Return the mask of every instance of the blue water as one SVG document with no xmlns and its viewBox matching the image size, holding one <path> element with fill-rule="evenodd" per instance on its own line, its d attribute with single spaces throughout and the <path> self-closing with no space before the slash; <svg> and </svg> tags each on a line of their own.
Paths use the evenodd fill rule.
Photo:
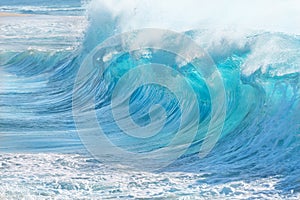
<svg viewBox="0 0 300 200">
<path fill-rule="evenodd" d="M 98 67 L 93 68 L 82 83 L 76 101 L 80 105 L 74 104 L 74 89 L 81 65 L 92 49 L 111 36 L 122 32 L 123 14 L 116 15 L 104 6 L 90 9 L 89 3 L 75 0 L 61 1 L 23 0 L 21 1 L 0 1 L 0 12 L 11 12 L 30 15 L 25 16 L 1 17 L 0 32 L 0 199 L 39 199 L 48 198 L 75 199 L 97 199 L 116 198 L 131 199 L 140 198 L 177 199 L 181 198 L 202 199 L 298 199 L 300 192 L 300 61 L 300 36 L 289 33 L 272 32 L 267 30 L 251 30 L 242 33 L 235 29 L 223 30 L 198 27 L 181 31 L 183 35 L 197 42 L 208 54 L 215 64 L 222 78 L 226 97 L 226 116 L 220 137 L 208 155 L 202 158 L 198 154 L 203 144 L 212 114 L 212 97 L 204 78 L 188 62 L 180 66 L 176 56 L 169 52 L 147 49 L 147 52 L 131 52 L 115 58 L 100 78 Z M 88 120 L 84 118 L 78 120 L 74 114 L 74 106 L 82 108 L 82 116 L 89 113 L 89 107 L 85 105 L 88 98 L 94 99 L 96 116 L 105 133 L 113 144 L 136 154 L 154 151 L 168 145 L 179 130 L 183 112 L 180 108 L 179 101 L 171 91 L 158 85 L 152 84 L 141 86 L 128 97 L 130 116 L 123 115 L 141 127 L 151 124 L 153 119 L 150 112 L 152 106 L 158 104 L 164 108 L 165 113 L 158 112 L 157 115 L 166 115 L 166 123 L 157 135 L 147 138 L 136 138 L 124 134 L 118 125 L 112 111 L 113 93 L 120 78 L 138 65 L 153 63 L 167 64 L 184 76 L 196 95 L 200 118 L 197 123 L 199 127 L 186 151 L 170 164 L 152 172 L 140 170 L 129 170 L 116 160 L 114 165 L 93 157 L 80 138 L 80 126 L 74 122 L 86 124 Z M 184 124 L 190 130 L 189 123 L 194 121 L 193 103 L 187 98 L 186 103 L 191 114 L 183 118 Z M 187 97 L 186 88 L 175 82 L 173 86 Z M 141 74 L 131 74 L 127 81 L 130 84 L 140 78 Z M 125 91 L 128 86 L 124 85 L 117 94 L 126 97 Z M 149 76 L 158 76 L 157 72 L 148 69 L 145 73 Z M 180 143 L 174 147 L 174 152 L 184 143 Z M 116 106 L 123 108 L 123 104 L 120 100 Z"/>
</svg>

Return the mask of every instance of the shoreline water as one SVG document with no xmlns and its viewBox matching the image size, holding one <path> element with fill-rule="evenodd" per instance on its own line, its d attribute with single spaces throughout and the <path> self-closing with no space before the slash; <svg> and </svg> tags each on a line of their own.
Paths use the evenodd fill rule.
<svg viewBox="0 0 300 200">
<path fill-rule="evenodd" d="M 18 13 L 4 12 L 0 12 L 0 17 L 17 17 L 26 16 L 30 16 L 30 14 L 22 14 Z"/>
</svg>

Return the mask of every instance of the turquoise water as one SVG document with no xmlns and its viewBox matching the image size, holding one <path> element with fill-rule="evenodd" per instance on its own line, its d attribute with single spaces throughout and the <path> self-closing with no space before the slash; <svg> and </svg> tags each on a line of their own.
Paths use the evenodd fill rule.
<svg viewBox="0 0 300 200">
<path fill-rule="evenodd" d="M 17 17 L 2 17 L 0 25 L 0 141 L 0 199 L 47 199 L 51 198 L 66 199 L 133 199 L 137 198 L 164 199 L 298 199 L 300 190 L 300 136 L 300 77 L 300 36 L 291 33 L 273 32 L 266 30 L 251 30 L 224 29 L 197 27 L 180 31 L 182 35 L 193 40 L 205 50 L 215 64 L 224 84 L 226 112 L 223 127 L 216 127 L 222 131 L 215 146 L 204 158 L 199 157 L 199 151 L 204 142 L 213 111 L 212 97 L 206 81 L 190 62 L 184 62 L 171 52 L 149 49 L 139 50 L 119 56 L 115 56 L 113 49 L 104 50 L 114 58 L 108 68 L 100 74 L 101 65 L 95 65 L 80 84 L 78 95 L 74 98 L 74 90 L 77 86 L 76 79 L 85 59 L 92 49 L 108 38 L 121 32 L 128 15 L 121 13 L 117 13 L 97 1 L 87 2 L 73 1 L 1 1 L 0 11 L 21 13 L 32 15 Z M 96 117 L 107 137 L 114 145 L 136 154 L 151 152 L 168 145 L 183 124 L 187 131 L 197 126 L 197 131 L 183 154 L 166 166 L 151 172 L 139 169 L 131 170 L 116 158 L 112 157 L 108 163 L 98 157 L 93 157 L 88 146 L 83 146 L 79 123 L 87 124 L 88 118 L 77 119 L 74 115 L 74 106 L 82 108 L 80 116 L 90 115 L 90 108 L 85 102 L 93 98 Z M 125 74 L 138 66 L 152 63 L 166 64 L 185 78 L 192 89 L 198 103 L 196 112 L 186 87 L 178 82 L 171 82 L 174 87 L 185 96 L 184 103 L 189 111 L 188 117 L 182 117 L 184 112 L 180 107 L 180 101 L 171 90 L 156 84 L 148 84 L 140 87 L 129 94 L 125 92 L 130 87 L 124 84 L 114 97 L 117 84 Z M 126 134 L 118 125 L 123 118 L 130 119 L 141 128 L 155 123 L 156 115 L 167 117 L 163 128 L 155 135 L 148 138 L 141 138 Z M 162 71 L 156 72 L 148 68 L 142 76 L 138 73 L 132 73 L 125 83 L 132 84 L 141 77 L 159 77 Z M 128 99 L 129 115 L 123 114 L 123 98 Z M 119 118 L 115 116 L 112 101 L 116 101 L 115 106 L 120 109 Z M 158 103 L 165 111 L 151 110 Z M 177 144 L 172 151 L 177 151 L 186 141 Z M 133 12 L 142 12 L 143 8 L 137 7 Z M 194 120 L 199 116 L 199 122 Z M 132 131 L 132 127 L 126 127 Z"/>
</svg>

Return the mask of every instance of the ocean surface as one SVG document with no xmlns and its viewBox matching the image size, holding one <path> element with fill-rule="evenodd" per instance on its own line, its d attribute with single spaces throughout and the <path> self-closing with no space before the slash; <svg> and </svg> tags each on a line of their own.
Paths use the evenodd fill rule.
<svg viewBox="0 0 300 200">
<path fill-rule="evenodd" d="M 150 1 L 125 3 L 120 1 L 39 0 L 0 0 L 0 12 L 11 12 L 25 15 L 0 17 L 0 199 L 300 199 L 300 33 L 297 28 L 290 29 L 290 24 L 276 28 L 274 23 L 267 27 L 241 28 L 237 26 L 224 26 L 203 17 L 211 13 L 202 14 L 199 24 L 191 15 L 192 11 L 181 17 L 175 11 L 176 17 L 166 10 L 177 6 L 164 3 L 160 6 Z M 142 28 L 155 28 L 146 30 L 154 35 L 164 29 L 186 41 L 194 41 L 205 52 L 204 67 L 213 64 L 222 84 L 212 84 L 198 71 L 191 60 L 182 59 L 163 48 L 159 50 L 150 48 L 136 49 L 117 56 L 116 51 L 127 50 L 112 45 L 122 32 L 130 32 L 130 42 L 138 40 L 138 33 L 130 31 Z M 107 156 L 94 151 L 107 150 L 102 143 L 95 150 L 93 140 L 101 130 L 90 122 L 92 114 L 111 144 L 134 156 L 123 157 L 108 151 Z M 219 133 L 210 150 L 203 156 L 198 155 L 209 137 L 210 128 Z M 172 83 L 163 87 L 154 81 L 134 88 L 136 81 L 150 80 L 153 76 L 156 81 Z M 105 56 L 92 50 L 104 41 L 113 41 L 104 48 Z M 171 37 L 166 37 L 156 45 L 174 44 L 175 50 L 178 41 Z M 103 70 L 97 56 L 113 61 Z M 168 65 L 170 71 L 152 67 L 153 63 Z M 91 68 L 83 69 L 89 58 L 95 59 Z M 169 145 L 169 151 L 155 154 Z M 177 81 L 177 77 L 184 77 L 185 82 Z M 185 51 L 190 46 L 184 46 L 179 49 Z M 219 108 L 224 109 L 222 113 L 215 112 Z M 147 67 L 139 71 L 138 65 Z M 184 134 L 178 139 L 178 132 Z M 85 134 L 91 137 L 86 141 Z M 94 105 L 88 105 L 91 99 Z M 211 121 L 216 123 L 212 128 Z M 151 134 L 154 129 L 157 134 Z"/>
</svg>

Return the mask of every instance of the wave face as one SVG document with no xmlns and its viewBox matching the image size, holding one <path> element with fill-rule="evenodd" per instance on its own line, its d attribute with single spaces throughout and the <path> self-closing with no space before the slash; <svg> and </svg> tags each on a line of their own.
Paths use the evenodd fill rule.
<svg viewBox="0 0 300 200">
<path fill-rule="evenodd" d="M 178 60 L 174 54 L 163 50 L 143 49 L 125 53 L 120 56 L 114 53 L 116 49 L 106 48 L 105 52 L 112 61 L 107 69 L 100 76 L 99 66 L 90 69 L 78 83 L 78 74 L 86 57 L 99 44 L 114 35 L 137 27 L 124 26 L 124 18 L 129 16 L 123 12 L 114 13 L 108 6 L 96 6 L 98 1 L 93 1 L 87 6 L 88 12 L 87 17 L 76 9 L 76 2 L 65 7 L 71 14 L 64 16 L 33 15 L 25 17 L 12 17 L 0 25 L 0 41 L 3 46 L 0 52 L 0 149 L 4 153 L 0 155 L 1 169 L 0 197 L 7 198 L 32 197 L 60 195 L 61 198 L 71 198 L 74 191 L 79 198 L 89 197 L 119 197 L 125 199 L 151 197 L 164 198 L 183 197 L 187 196 L 203 198 L 242 198 L 251 197 L 271 199 L 278 198 L 299 198 L 300 186 L 300 112 L 300 37 L 296 35 L 266 31 L 244 31 L 233 29 L 192 27 L 181 32 L 184 36 L 193 40 L 206 51 L 216 66 L 224 84 L 226 112 L 225 121 L 218 128 L 222 130 L 217 142 L 207 156 L 200 158 L 199 151 L 203 145 L 212 117 L 213 108 L 212 103 L 213 99 L 206 81 L 194 68 L 191 61 Z M 126 171 L 117 164 L 110 169 L 104 164 L 90 158 L 81 142 L 78 127 L 90 132 L 94 128 L 79 124 L 86 124 L 89 119 L 82 117 L 90 114 L 94 112 L 99 123 L 112 144 L 135 154 L 141 154 L 161 149 L 169 144 L 183 124 L 183 128 L 188 131 L 198 127 L 184 153 L 156 173 Z M 129 85 L 142 78 L 157 77 L 159 73 L 150 68 L 143 72 L 135 71 L 137 65 L 145 65 L 156 63 L 167 65 L 184 77 L 195 94 L 195 98 L 178 99 L 175 93 L 168 88 L 155 84 L 147 84 L 139 87 L 131 93 L 126 92 Z M 160 123 L 153 121 L 156 116 L 165 116 L 164 123 L 158 134 L 145 138 L 138 138 L 127 134 L 118 126 L 118 122 L 129 120 L 139 127 L 149 127 L 157 130 Z M 22 182 L 15 173 L 16 169 L 34 168 L 32 162 L 36 163 L 38 171 L 32 170 L 26 177 L 26 183 Z M 55 182 L 46 171 L 53 171 L 44 163 L 48 163 L 59 172 L 67 169 L 61 181 Z M 186 87 L 179 82 L 173 81 L 172 86 L 179 93 L 186 97 L 190 97 Z M 24 188 L 18 193 L 8 194 L 13 189 L 7 177 L 13 177 L 16 187 Z M 184 139 L 173 146 L 173 151 L 177 151 L 188 142 Z M 81 119 L 75 120 L 73 106 L 80 107 Z M 34 14 L 44 14 L 45 7 L 38 8 L 37 3 Z M 118 86 L 118 82 L 130 71 L 124 85 Z M 184 117 L 180 105 L 182 101 L 189 114 Z M 119 183 L 118 187 L 108 180 L 115 176 Z M 6 4 L 1 10 L 16 7 L 17 11 L 21 7 Z M 74 89 L 79 83 L 77 94 L 74 105 Z M 128 127 L 123 123 L 123 128 L 133 131 L 135 127 Z M 94 103 L 93 108 L 87 103 L 91 98 Z M 197 100 L 197 113 L 192 109 Z M 23 23 L 29 19 L 35 23 L 32 24 Z M 138 7 L 133 13 L 144 11 Z M 33 152 L 42 152 L 46 154 L 30 154 Z M 195 116 L 200 116 L 199 121 L 195 121 Z M 41 183 L 34 177 L 40 177 Z M 112 110 L 119 109 L 117 114 Z M 80 6 L 79 10 L 87 8 Z M 127 108 L 129 114 L 124 114 Z"/>
</svg>

